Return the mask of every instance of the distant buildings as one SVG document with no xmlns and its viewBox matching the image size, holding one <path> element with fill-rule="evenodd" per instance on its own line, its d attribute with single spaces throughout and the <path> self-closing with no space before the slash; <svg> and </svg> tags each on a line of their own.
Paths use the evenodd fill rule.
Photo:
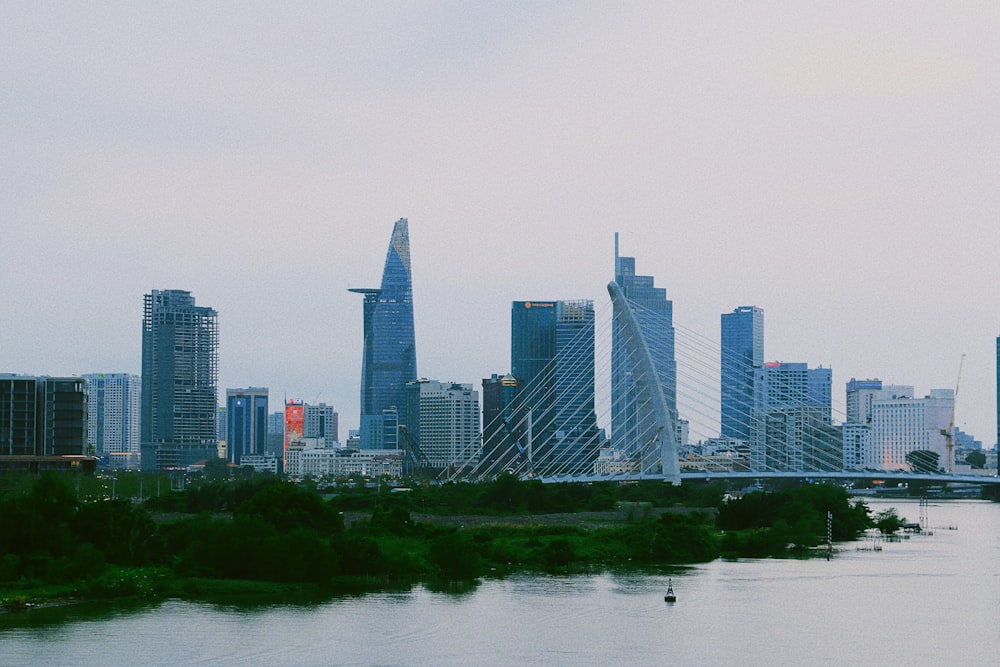
<svg viewBox="0 0 1000 667">
<path fill-rule="evenodd" d="M 741 306 L 721 316 L 721 435 L 725 438 L 734 438 L 748 443 L 753 429 L 754 385 L 755 372 L 764 364 L 764 314 L 762 309 L 755 306 Z"/>
<path fill-rule="evenodd" d="M 141 446 L 140 431 L 141 376 L 123 373 L 98 373 L 81 376 L 87 381 L 88 404 L 87 443 L 106 466 L 116 469 L 138 469 L 140 465 Z"/>
<path fill-rule="evenodd" d="M 350 290 L 364 295 L 364 342 L 361 389 L 361 438 L 362 450 L 372 448 L 372 442 L 383 438 L 383 420 L 387 410 L 395 410 L 398 418 L 402 419 L 406 383 L 417 380 L 410 252 L 408 221 L 404 218 L 395 223 L 387 254 L 380 289 L 360 288 Z"/>
<path fill-rule="evenodd" d="M 808 368 L 805 363 L 787 363 L 775 362 L 765 364 L 755 371 L 755 416 L 750 444 L 751 469 L 755 471 L 833 471 L 842 468 L 842 434 L 831 424 L 831 390 L 832 374 L 829 368 Z"/>
<path fill-rule="evenodd" d="M 197 306 L 191 292 L 179 290 L 154 290 L 144 296 L 144 310 L 142 336 L 142 380 L 141 427 L 142 467 L 146 469 L 183 469 L 198 461 L 218 456 L 217 409 L 218 328 L 216 310 Z"/>
<path fill-rule="evenodd" d="M 268 417 L 268 388 L 249 387 L 227 389 L 226 394 L 227 448 L 227 457 L 230 463 L 241 465 L 244 456 L 263 454 L 267 451 Z"/>
<path fill-rule="evenodd" d="M 21 470 L 36 472 L 43 470 L 73 468 L 93 471 L 96 458 L 84 456 L 87 435 L 88 411 L 86 380 L 78 377 L 55 377 L 0 374 L 0 471 Z"/>
<path fill-rule="evenodd" d="M 952 463 L 949 456 L 946 437 L 954 409 L 954 391 L 950 389 L 932 389 L 929 395 L 919 399 L 908 397 L 889 398 L 874 401 L 872 407 L 871 440 L 865 456 L 865 467 L 884 470 L 911 469 L 905 457 L 914 450 L 929 450 L 938 453 L 941 468 L 951 471 Z"/>
<path fill-rule="evenodd" d="M 482 380 L 482 411 L 483 453 L 479 468 L 484 476 L 492 476 L 508 470 L 524 470 L 531 472 L 526 448 L 530 436 L 528 419 L 529 413 L 522 395 L 523 383 L 509 373 L 502 376 L 495 374 Z"/>
<path fill-rule="evenodd" d="M 334 407 L 325 403 L 314 404 L 304 404 L 304 415 L 303 433 L 305 438 L 324 438 L 328 443 L 339 442 L 339 416 Z"/>
<path fill-rule="evenodd" d="M 533 470 L 547 474 L 569 474 L 589 471 L 602 445 L 603 435 L 597 426 L 594 404 L 594 304 L 588 300 L 574 301 L 517 301 L 512 304 L 512 375 L 524 387 L 519 393 L 520 404 L 507 409 L 517 416 L 517 435 L 530 435 L 522 445 Z"/>
<path fill-rule="evenodd" d="M 672 302 L 667 298 L 666 289 L 654 287 L 654 277 L 636 275 L 635 258 L 619 256 L 618 233 L 615 233 L 615 281 L 627 300 L 634 305 L 635 317 L 651 355 L 657 376 L 655 380 L 661 387 L 671 421 L 677 422 L 677 368 L 675 356 L 675 335 L 672 319 Z M 611 446 L 616 452 L 634 454 L 645 448 L 647 443 L 643 442 L 649 425 L 640 424 L 640 412 L 633 375 L 638 370 L 632 368 L 627 352 L 619 313 L 615 312 L 612 325 L 611 392 Z"/>
<path fill-rule="evenodd" d="M 434 468 L 444 468 L 452 464 L 463 466 L 478 463 L 481 447 L 480 409 L 478 392 L 471 385 L 422 379 L 406 384 L 406 437 L 418 447 L 428 466 Z"/>
</svg>

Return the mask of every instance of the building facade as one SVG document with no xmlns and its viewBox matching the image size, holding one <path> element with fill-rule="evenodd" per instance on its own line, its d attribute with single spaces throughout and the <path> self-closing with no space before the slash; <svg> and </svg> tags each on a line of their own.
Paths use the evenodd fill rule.
<svg viewBox="0 0 1000 667">
<path fill-rule="evenodd" d="M 529 438 L 529 414 L 522 396 L 523 383 L 509 373 L 502 376 L 495 374 L 482 380 L 482 400 L 483 452 L 480 468 L 482 475 L 493 476 L 506 471 L 531 471 L 527 455 L 526 444 Z"/>
<path fill-rule="evenodd" d="M 322 403 L 314 405 L 310 404 L 304 404 L 304 436 L 308 438 L 324 438 L 328 442 L 339 442 L 339 416 L 333 406 Z"/>
<path fill-rule="evenodd" d="M 0 374 L 0 471 L 15 470 L 38 471 L 48 469 L 78 468 L 93 471 L 96 458 L 84 456 L 88 429 L 88 410 L 86 380 L 78 377 L 58 377 Z"/>
<path fill-rule="evenodd" d="M 873 401 L 870 444 L 865 457 L 865 467 L 886 470 L 910 470 L 907 454 L 917 450 L 927 450 L 938 453 L 940 468 L 950 470 L 953 463 L 950 459 L 945 433 L 949 430 L 954 408 L 954 391 L 950 389 L 932 389 L 929 395 L 919 399 L 907 397 L 887 398 Z"/>
<path fill-rule="evenodd" d="M 764 310 L 755 306 L 739 306 L 730 313 L 721 314 L 721 373 L 720 400 L 721 437 L 749 441 L 752 428 L 755 372 L 764 364 Z"/>
<path fill-rule="evenodd" d="M 81 376 L 87 381 L 88 407 L 88 420 L 87 445 L 105 466 L 115 469 L 138 469 L 140 465 L 141 447 L 140 435 L 141 377 L 133 374 L 119 373 L 96 373 Z"/>
<path fill-rule="evenodd" d="M 217 312 L 211 308 L 197 306 L 191 292 L 180 290 L 154 290 L 144 296 L 144 311 L 142 337 L 142 373 L 141 428 L 142 464 L 143 469 L 183 469 L 196 462 L 218 456 L 217 412 L 218 334 Z"/>
<path fill-rule="evenodd" d="M 831 424 L 831 391 L 832 371 L 827 368 L 808 368 L 805 363 L 774 362 L 765 364 L 755 372 L 755 394 L 750 453 L 752 471 L 830 471 L 842 469 L 843 461 L 843 437 L 839 429 Z"/>
<path fill-rule="evenodd" d="M 226 389 L 227 403 L 225 412 L 227 423 L 227 459 L 235 465 L 241 465 L 244 456 L 265 454 L 267 447 L 268 423 L 268 389 L 256 387 Z"/>
<path fill-rule="evenodd" d="M 401 420 L 406 397 L 406 383 L 417 380 L 410 250 L 407 219 L 400 219 L 395 223 L 387 254 L 380 289 L 362 288 L 349 290 L 364 295 L 364 342 L 362 366 L 361 399 L 362 448 L 371 448 L 371 442 L 365 442 L 366 437 L 382 430 L 369 418 L 380 419 L 386 409 L 395 409 Z"/>
<path fill-rule="evenodd" d="M 677 369 L 675 357 L 675 333 L 672 321 L 672 301 L 668 299 L 665 288 L 656 287 L 652 276 L 636 275 L 635 258 L 620 256 L 618 233 L 615 237 L 615 282 L 620 288 L 624 296 L 633 306 L 637 326 L 641 331 L 655 367 L 656 381 L 661 388 L 670 419 L 677 423 Z M 626 454 L 637 453 L 644 449 L 643 435 L 645 428 L 640 422 L 640 411 L 633 376 L 638 370 L 632 368 L 627 351 L 619 313 L 615 311 L 612 328 L 611 391 L 611 444 L 615 451 Z"/>
<path fill-rule="evenodd" d="M 478 392 L 474 390 L 473 385 L 422 379 L 407 384 L 406 427 L 407 434 L 417 446 L 431 468 L 443 468 L 451 466 L 470 469 L 478 463 L 481 451 L 480 405 Z"/>
<path fill-rule="evenodd" d="M 515 442 L 520 444 L 518 455 L 526 461 L 531 471 L 543 474 L 576 474 L 590 471 L 604 443 L 603 434 L 597 427 L 594 403 L 594 313 L 592 300 L 571 301 L 519 301 L 512 304 L 511 374 L 522 387 L 518 394 L 518 403 L 506 408 L 516 419 Z"/>
</svg>

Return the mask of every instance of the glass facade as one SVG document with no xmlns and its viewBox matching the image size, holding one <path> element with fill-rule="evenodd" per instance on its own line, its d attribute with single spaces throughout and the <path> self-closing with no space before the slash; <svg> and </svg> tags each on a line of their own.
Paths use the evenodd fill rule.
<svg viewBox="0 0 1000 667">
<path fill-rule="evenodd" d="M 653 277 L 636 275 L 635 258 L 620 256 L 618 250 L 618 234 L 615 238 L 615 281 L 630 304 L 651 356 L 671 419 L 675 424 L 677 420 L 677 369 L 675 357 L 675 334 L 672 322 L 672 302 L 667 298 L 666 289 L 655 287 Z M 615 313 L 612 329 L 612 404 L 612 445 L 618 452 L 629 453 L 639 451 L 644 445 L 640 440 L 639 408 L 632 376 L 633 370 L 629 361 L 618 313 Z"/>
<path fill-rule="evenodd" d="M 381 416 L 385 410 L 393 408 L 402 414 L 406 401 L 405 384 L 417 380 L 410 252 L 407 219 L 400 219 L 395 223 L 386 258 L 380 289 L 356 289 L 350 290 L 364 295 L 364 347 L 362 367 L 361 402 L 361 422 L 365 423 L 367 417 Z"/>
<path fill-rule="evenodd" d="M 518 419 L 517 433 L 530 433 L 530 441 L 527 445 L 533 468 L 543 473 L 553 474 L 586 472 L 601 446 L 594 408 L 594 312 L 592 300 L 575 301 L 519 301 L 512 304 L 512 375 L 522 386 L 518 397 L 525 405 L 506 408 L 514 415 L 530 411 L 530 417 Z"/>
<path fill-rule="evenodd" d="M 227 408 L 225 413 L 227 421 L 227 447 L 228 461 L 240 466 L 243 456 L 263 454 L 267 451 L 268 407 L 268 388 L 251 388 L 242 389 L 227 389 Z"/>
<path fill-rule="evenodd" d="M 764 364 L 764 334 L 763 309 L 753 306 L 741 306 L 729 313 L 721 314 L 721 437 L 735 438 L 748 443 L 752 432 L 751 424 L 753 416 L 754 386 L 754 372 Z"/>
</svg>

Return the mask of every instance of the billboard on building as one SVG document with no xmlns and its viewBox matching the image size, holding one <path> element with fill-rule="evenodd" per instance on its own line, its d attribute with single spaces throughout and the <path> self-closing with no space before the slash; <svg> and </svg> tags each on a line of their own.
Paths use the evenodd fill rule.
<svg viewBox="0 0 1000 667">
<path fill-rule="evenodd" d="M 285 410 L 284 433 L 284 449 L 288 450 L 290 444 L 301 440 L 303 436 L 304 422 L 304 403 L 300 400 L 290 399 L 286 401 Z"/>
</svg>

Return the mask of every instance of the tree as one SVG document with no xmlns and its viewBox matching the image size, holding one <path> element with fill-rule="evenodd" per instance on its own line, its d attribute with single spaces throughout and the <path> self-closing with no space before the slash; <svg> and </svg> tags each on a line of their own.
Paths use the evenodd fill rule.
<svg viewBox="0 0 1000 667">
<path fill-rule="evenodd" d="M 893 534 L 902 527 L 905 522 L 905 518 L 899 517 L 895 508 L 890 508 L 877 513 L 875 520 L 875 527 L 882 533 L 886 535 Z"/>
<path fill-rule="evenodd" d="M 910 465 L 913 472 L 922 473 L 931 473 L 939 471 L 939 461 L 940 455 L 936 452 L 928 450 L 915 450 L 908 453 L 905 458 L 906 462 Z"/>
<path fill-rule="evenodd" d="M 978 469 L 984 468 L 986 461 L 986 454 L 981 450 L 973 450 L 966 455 L 965 462 L 973 468 Z"/>
</svg>

